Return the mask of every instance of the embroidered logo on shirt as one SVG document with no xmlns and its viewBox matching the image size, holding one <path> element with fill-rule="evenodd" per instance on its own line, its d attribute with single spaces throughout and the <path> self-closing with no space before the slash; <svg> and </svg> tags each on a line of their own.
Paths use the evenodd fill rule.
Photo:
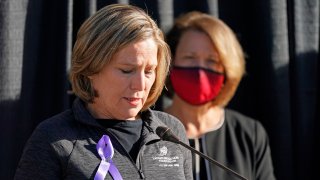
<svg viewBox="0 0 320 180">
<path fill-rule="evenodd" d="M 160 167 L 179 167 L 179 156 L 167 156 L 168 152 L 168 148 L 165 146 L 164 146 L 160 148 L 160 152 L 157 154 L 158 155 L 151 158 L 156 161 L 157 161 Z"/>
<path fill-rule="evenodd" d="M 159 156 L 165 156 L 166 155 L 168 150 L 166 146 L 162 146 L 164 147 L 160 148 L 160 151 Z"/>
</svg>

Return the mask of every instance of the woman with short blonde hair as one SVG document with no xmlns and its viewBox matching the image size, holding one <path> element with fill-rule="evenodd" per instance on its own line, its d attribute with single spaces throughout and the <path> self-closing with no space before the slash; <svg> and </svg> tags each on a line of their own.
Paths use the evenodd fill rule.
<svg viewBox="0 0 320 180">
<path fill-rule="evenodd" d="M 143 109 L 145 110 L 157 100 L 162 90 L 168 70 L 170 62 L 170 57 L 168 45 L 163 41 L 163 34 L 156 24 L 142 9 L 132 6 L 133 7 L 128 7 L 120 5 L 115 5 L 115 6 L 101 9 L 96 15 L 89 18 L 81 27 L 78 32 L 72 55 L 72 64 L 70 72 L 70 79 L 74 93 L 83 100 L 87 102 L 92 102 L 95 96 L 95 92 L 90 83 L 88 76 L 99 73 L 104 66 L 112 61 L 112 57 L 122 48 L 135 41 L 149 38 L 153 38 L 157 44 L 158 48 L 158 52 L 157 56 L 158 60 L 158 65 L 156 71 L 156 80 L 152 88 L 147 101 Z"/>
<path fill-rule="evenodd" d="M 172 129 L 182 142 L 188 143 L 184 128 L 180 121 L 166 113 L 153 110 L 149 108 L 155 102 L 162 91 L 170 64 L 170 52 L 161 31 L 153 20 L 140 8 L 130 5 L 113 4 L 102 8 L 86 20 L 79 29 L 72 56 L 70 76 L 73 92 L 77 96 L 71 108 L 40 123 L 31 136 L 25 148 L 15 175 L 15 179 L 93 179 L 97 180 L 112 179 L 118 180 L 127 179 L 169 179 L 173 177 L 178 180 L 192 179 L 191 154 L 189 150 L 183 149 L 177 144 L 161 140 L 156 131 L 159 127 Z"/>
</svg>

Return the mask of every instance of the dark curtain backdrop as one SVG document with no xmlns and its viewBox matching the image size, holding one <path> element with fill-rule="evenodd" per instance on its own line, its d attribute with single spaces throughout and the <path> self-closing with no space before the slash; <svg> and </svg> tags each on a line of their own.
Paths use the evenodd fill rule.
<svg viewBox="0 0 320 180">
<path fill-rule="evenodd" d="M 235 31 L 247 55 L 247 73 L 229 107 L 237 110 L 262 122 L 269 134 L 276 176 L 280 180 L 297 179 L 312 179 L 317 176 L 320 166 L 319 150 L 320 132 L 320 107 L 319 84 L 320 79 L 319 50 L 319 13 L 320 5 L 319 0 L 186 0 L 65 0 L 0 0 L 0 139 L 0 179 L 12 179 L 24 145 L 37 124 L 45 119 L 70 107 L 73 98 L 67 93 L 70 88 L 67 77 L 70 61 L 72 47 L 77 30 L 83 21 L 98 9 L 108 4 L 115 3 L 124 3 L 133 4 L 146 9 L 164 31 L 168 30 L 172 24 L 175 17 L 182 13 L 193 10 L 197 10 L 209 13 L 222 19 Z M 162 104 L 159 100 L 158 107 Z"/>
</svg>

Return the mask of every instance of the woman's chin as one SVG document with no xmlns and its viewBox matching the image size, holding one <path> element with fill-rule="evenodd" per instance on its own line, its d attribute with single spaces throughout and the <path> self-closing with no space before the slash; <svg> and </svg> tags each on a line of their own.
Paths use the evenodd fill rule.
<svg viewBox="0 0 320 180">
<path fill-rule="evenodd" d="M 137 115 L 139 115 L 140 109 L 130 109 L 132 110 L 128 110 L 128 112 L 124 113 L 124 119 L 127 120 L 135 120 L 141 118 Z"/>
</svg>

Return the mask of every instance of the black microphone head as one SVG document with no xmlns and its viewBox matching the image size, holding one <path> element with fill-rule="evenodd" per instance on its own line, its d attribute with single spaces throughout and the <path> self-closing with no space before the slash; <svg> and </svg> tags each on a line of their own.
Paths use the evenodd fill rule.
<svg viewBox="0 0 320 180">
<path fill-rule="evenodd" d="M 181 142 L 180 141 L 172 132 L 170 128 L 162 126 L 160 126 L 156 128 L 156 133 L 162 140 L 169 141 L 177 143 Z"/>
<path fill-rule="evenodd" d="M 156 133 L 162 140 L 163 135 L 169 130 L 171 130 L 167 127 L 163 126 L 160 126 L 156 128 Z"/>
</svg>

